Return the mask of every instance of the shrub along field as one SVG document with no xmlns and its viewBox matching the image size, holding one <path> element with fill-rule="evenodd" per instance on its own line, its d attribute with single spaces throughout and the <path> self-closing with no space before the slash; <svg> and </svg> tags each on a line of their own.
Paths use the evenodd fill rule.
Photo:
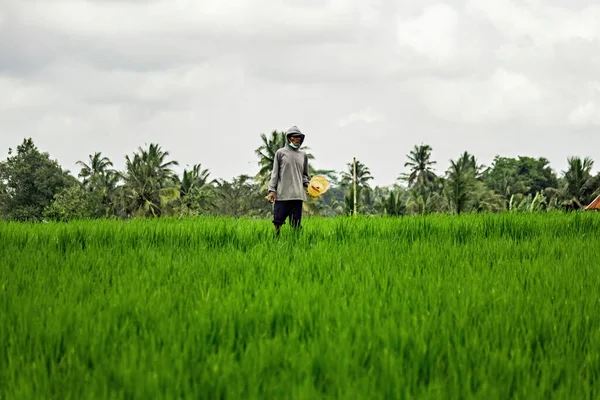
<svg viewBox="0 0 600 400">
<path fill-rule="evenodd" d="M 600 397 L 600 214 L 518 214 L 384 218 L 305 219 L 303 232 L 292 234 L 287 226 L 278 240 L 273 238 L 269 220 L 214 218 L 76 222 L 68 224 L 0 224 L 0 399 L 160 398 L 229 399 L 312 398 L 377 399 L 381 398 L 590 399 Z"/>
</svg>

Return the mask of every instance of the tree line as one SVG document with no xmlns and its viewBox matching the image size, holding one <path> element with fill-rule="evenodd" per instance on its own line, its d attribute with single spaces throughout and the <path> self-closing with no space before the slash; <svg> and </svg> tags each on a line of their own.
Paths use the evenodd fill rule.
<svg viewBox="0 0 600 400">
<path fill-rule="evenodd" d="M 199 163 L 177 175 L 173 168 L 179 165 L 159 144 L 152 143 L 125 157 L 125 168 L 120 171 L 115 169 L 112 161 L 99 151 L 76 163 L 80 169 L 76 176 L 66 170 L 46 152 L 40 151 L 31 138 L 24 139 L 0 164 L 0 219 L 19 221 L 67 221 L 77 219 L 115 218 L 124 219 L 169 216 L 195 216 L 202 215 L 269 218 L 273 207 L 264 199 L 276 150 L 285 145 L 285 132 L 273 131 L 269 134 L 260 134 L 260 144 L 256 149 L 258 172 L 252 175 L 242 174 L 230 180 L 212 179 L 210 171 Z M 474 155 L 466 152 L 450 162 L 443 174 L 436 172 L 437 161 L 432 159 L 432 147 L 427 144 L 416 145 L 407 155 L 397 183 L 389 187 L 371 186 L 373 178 L 368 166 L 356 160 L 356 186 L 359 214 L 392 216 L 437 213 L 513 212 L 535 212 L 582 209 L 600 194 L 600 173 L 592 175 L 593 161 L 590 157 L 567 157 L 568 169 L 559 173 L 552 169 L 547 159 L 519 156 L 515 158 L 496 156 L 490 166 L 481 165 Z M 350 215 L 354 209 L 353 161 L 348 162 L 342 171 L 315 169 L 315 158 L 309 148 L 303 147 L 310 157 L 310 175 L 325 175 L 330 182 L 330 190 L 319 199 L 309 199 L 304 206 L 307 215 L 324 216 Z"/>
</svg>

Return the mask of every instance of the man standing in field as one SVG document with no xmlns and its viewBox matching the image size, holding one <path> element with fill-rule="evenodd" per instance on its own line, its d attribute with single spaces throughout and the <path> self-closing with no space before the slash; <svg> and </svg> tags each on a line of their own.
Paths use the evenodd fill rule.
<svg viewBox="0 0 600 400">
<path fill-rule="evenodd" d="M 303 202 L 307 200 L 306 189 L 310 183 L 308 168 L 308 154 L 300 149 L 304 141 L 305 136 L 295 125 L 286 131 L 286 146 L 276 152 L 269 184 L 267 200 L 274 204 L 274 217 L 273 222 L 276 235 L 279 236 L 281 226 L 285 224 L 286 219 L 290 217 L 292 228 L 300 228 L 303 208 Z"/>
</svg>

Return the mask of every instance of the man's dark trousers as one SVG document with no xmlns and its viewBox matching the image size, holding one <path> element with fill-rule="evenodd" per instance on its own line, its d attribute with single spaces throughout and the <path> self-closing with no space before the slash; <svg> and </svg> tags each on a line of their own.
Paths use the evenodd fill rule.
<svg viewBox="0 0 600 400">
<path fill-rule="evenodd" d="M 291 222 L 291 226 L 295 228 L 300 228 L 301 225 L 303 202 L 302 200 L 294 200 L 278 201 L 276 200 L 274 204 L 274 217 L 273 224 L 278 228 L 283 225 L 284 225 L 287 218 L 290 218 Z"/>
</svg>

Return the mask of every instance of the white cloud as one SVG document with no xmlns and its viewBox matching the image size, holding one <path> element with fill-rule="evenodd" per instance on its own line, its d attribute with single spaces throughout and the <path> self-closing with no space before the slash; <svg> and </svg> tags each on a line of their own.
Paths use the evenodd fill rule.
<svg viewBox="0 0 600 400">
<path fill-rule="evenodd" d="M 574 109 L 569 116 L 569 122 L 574 125 L 600 125 L 600 106 L 594 102 L 589 102 L 584 104 L 581 104 Z"/>
<path fill-rule="evenodd" d="M 600 82 L 597 81 L 590 84 L 587 91 L 587 99 L 582 101 L 573 109 L 569 115 L 569 122 L 574 126 L 596 126 L 600 125 Z"/>
<path fill-rule="evenodd" d="M 37 81 L 46 82 L 48 87 L 61 92 L 70 98 L 87 105 L 118 103 L 126 103 L 135 104 L 139 103 L 158 104 L 162 107 L 177 106 L 207 91 L 219 90 L 223 87 L 243 80 L 243 72 L 237 65 L 216 65 L 208 62 L 191 64 L 183 64 L 159 70 L 125 70 L 119 69 L 108 71 L 84 63 L 71 61 L 53 63 L 40 71 Z"/>
<path fill-rule="evenodd" d="M 385 8 L 384 4 L 382 0 L 329 0 L 329 7 L 332 12 L 337 15 L 348 15 L 356 20 L 360 25 L 370 27 L 376 26 L 380 21 Z"/>
<path fill-rule="evenodd" d="M 344 20 L 327 8 L 290 6 L 284 2 L 267 0 L 229 0 L 223 1 L 201 0 L 162 0 L 144 4 L 128 2 L 101 2 L 70 0 L 58 0 L 50 2 L 29 2 L 21 8 L 21 20 L 28 25 L 57 30 L 66 33 L 82 35 L 90 37 L 133 36 L 137 37 L 191 33 L 201 34 L 214 33 L 222 33 L 226 35 L 237 35 L 262 36 L 279 31 L 280 35 L 286 36 L 287 32 L 312 35 L 316 31 L 336 29 L 337 25 L 343 24 Z"/>
<path fill-rule="evenodd" d="M 434 61 L 440 61 L 450 59 L 456 55 L 457 51 L 457 33 L 459 25 L 459 18 L 458 14 L 454 8 L 446 4 L 438 4 L 426 8 L 420 16 L 415 19 L 403 16 L 399 17 L 397 23 L 397 38 L 400 45 L 411 49 L 417 53 L 424 55 Z"/>
<path fill-rule="evenodd" d="M 369 124 L 380 121 L 384 118 L 382 115 L 372 110 L 372 107 L 368 107 L 364 109 L 354 113 L 352 113 L 340 119 L 338 123 L 339 127 L 344 127 L 348 125 L 352 124 L 356 122 L 363 122 Z"/>
<path fill-rule="evenodd" d="M 488 79 L 466 79 L 454 81 L 449 81 L 438 79 L 429 79 L 425 81 L 422 93 L 424 103 L 437 117 L 448 121 L 465 124 L 485 124 L 502 123 L 512 120 L 520 120 L 524 122 L 535 121 L 544 124 L 546 116 L 539 111 L 543 100 L 543 91 L 522 74 L 498 68 Z"/>
<path fill-rule="evenodd" d="M 485 18 L 503 35 L 511 39 L 529 38 L 537 45 L 545 45 L 572 38 L 583 38 L 589 40 L 600 38 L 600 6 L 596 4 L 590 5 L 573 10 L 569 10 L 564 7 L 553 6 L 541 1 L 518 2 L 510 0 L 467 0 L 466 10 L 476 17 Z"/>
<path fill-rule="evenodd" d="M 65 98 L 60 93 L 48 89 L 46 85 L 29 82 L 25 79 L 9 77 L 4 77 L 0 75 L 0 110 L 5 112 L 18 111 L 23 109 L 36 110 L 46 107 L 50 107 L 54 104 L 65 101 Z"/>
<path fill-rule="evenodd" d="M 429 142 L 440 164 L 467 149 L 486 162 L 498 151 L 510 157 L 525 152 L 547 156 L 558 168 L 565 155 L 600 146 L 599 123 L 600 96 L 596 84 L 600 63 L 600 6 L 595 1 L 543 0 L 346 0 L 292 2 L 287 0 L 151 0 L 0 0 L 0 118 L 0 152 L 29 135 L 67 167 L 96 150 L 105 152 L 118 165 L 125 155 L 151 140 L 159 143 L 184 165 L 201 161 L 217 178 L 255 172 L 259 133 L 296 125 L 306 130 L 319 167 L 341 169 L 355 154 L 369 165 L 377 182 L 392 183 L 404 164 L 400 160 L 416 143 Z M 365 139 L 365 124 L 370 124 L 369 137 L 392 146 L 370 146 Z M 568 133 L 589 137 L 584 140 L 567 140 Z M 545 135 L 543 142 L 534 137 L 537 133 Z M 341 132 L 348 141 L 339 142 Z"/>
</svg>

